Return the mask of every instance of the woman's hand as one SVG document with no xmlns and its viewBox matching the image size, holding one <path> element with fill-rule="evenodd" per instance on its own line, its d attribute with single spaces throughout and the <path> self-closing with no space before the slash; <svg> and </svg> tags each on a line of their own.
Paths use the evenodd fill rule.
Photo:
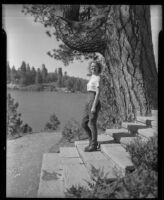
<svg viewBox="0 0 164 200">
<path fill-rule="evenodd" d="M 95 107 L 92 107 L 91 109 L 91 113 L 95 113 L 96 111 Z"/>
</svg>

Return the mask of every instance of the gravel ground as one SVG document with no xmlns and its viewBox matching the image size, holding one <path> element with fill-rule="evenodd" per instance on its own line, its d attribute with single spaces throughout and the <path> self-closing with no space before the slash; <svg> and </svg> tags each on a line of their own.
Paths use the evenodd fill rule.
<svg viewBox="0 0 164 200">
<path fill-rule="evenodd" d="M 51 148 L 55 149 L 55 144 L 57 144 L 61 138 L 61 133 L 49 133 L 43 132 L 45 133 L 36 133 L 12 140 L 8 140 L 7 143 L 7 153 L 6 157 L 7 161 L 6 178 L 7 185 L 6 186 L 6 196 L 9 197 L 37 197 L 37 193 L 39 185 L 40 173 L 42 161 L 42 158 L 43 154 L 48 152 Z"/>
</svg>

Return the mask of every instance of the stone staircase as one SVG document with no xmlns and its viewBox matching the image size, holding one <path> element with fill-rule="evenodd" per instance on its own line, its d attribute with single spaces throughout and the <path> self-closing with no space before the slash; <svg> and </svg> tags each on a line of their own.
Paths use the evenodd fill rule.
<svg viewBox="0 0 164 200">
<path fill-rule="evenodd" d="M 42 197 L 65 198 L 65 191 L 73 185 L 80 185 L 88 188 L 87 181 L 92 182 L 91 177 L 91 170 L 92 166 L 98 169 L 103 169 L 109 179 L 114 179 L 118 176 L 124 176 L 127 171 L 134 169 L 133 165 L 130 159 L 128 152 L 126 152 L 125 147 L 129 143 L 135 139 L 133 138 L 141 137 L 145 142 L 150 137 L 157 133 L 157 111 L 153 111 L 153 117 L 146 117 L 138 116 L 136 121 L 134 123 L 126 122 L 122 122 L 122 129 L 107 129 L 104 134 L 98 135 L 98 141 L 100 145 L 100 150 L 93 152 L 84 152 L 84 148 L 89 142 L 85 140 L 81 141 L 75 141 L 74 147 L 60 147 L 60 153 L 47 153 L 43 155 L 42 167 L 41 170 L 39 188 L 37 197 Z"/>
</svg>

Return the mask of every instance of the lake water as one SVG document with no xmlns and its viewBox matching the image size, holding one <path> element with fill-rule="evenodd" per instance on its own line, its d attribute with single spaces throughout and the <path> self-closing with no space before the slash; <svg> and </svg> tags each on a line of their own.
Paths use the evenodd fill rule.
<svg viewBox="0 0 164 200">
<path fill-rule="evenodd" d="M 66 122 L 72 118 L 80 122 L 81 118 L 82 111 L 84 106 L 86 95 L 87 94 L 82 94 L 55 92 L 38 92 L 18 91 L 14 91 L 10 90 L 7 92 L 11 93 L 11 96 L 19 103 L 18 112 L 22 113 L 22 119 L 24 123 L 28 123 L 32 128 L 34 132 L 38 132 L 43 130 L 46 122 L 48 122 L 51 114 L 55 113 L 61 123 L 61 129 L 65 124 Z"/>
</svg>

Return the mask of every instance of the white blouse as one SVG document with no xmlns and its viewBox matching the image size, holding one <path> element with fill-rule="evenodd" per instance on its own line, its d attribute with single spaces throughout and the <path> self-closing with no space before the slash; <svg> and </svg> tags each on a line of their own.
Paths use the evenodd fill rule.
<svg viewBox="0 0 164 200">
<path fill-rule="evenodd" d="M 90 79 L 87 85 L 87 91 L 95 91 L 96 93 L 96 89 L 99 87 L 100 83 L 100 76 L 95 75 L 93 74 Z"/>
</svg>

